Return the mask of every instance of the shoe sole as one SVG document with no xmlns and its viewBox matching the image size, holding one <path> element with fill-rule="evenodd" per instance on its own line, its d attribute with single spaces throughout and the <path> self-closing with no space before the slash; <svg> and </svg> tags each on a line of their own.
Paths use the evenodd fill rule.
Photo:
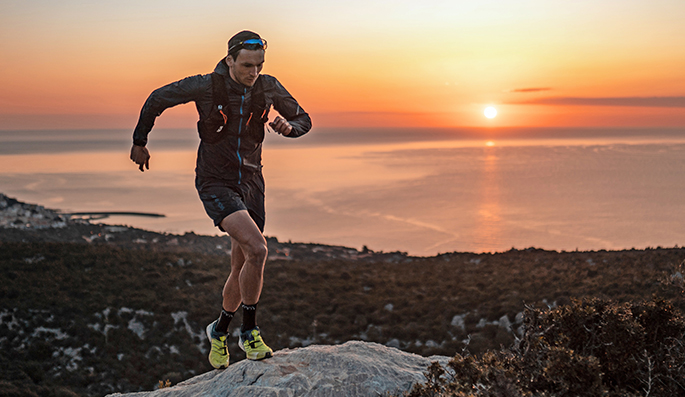
<svg viewBox="0 0 685 397">
<path fill-rule="evenodd" d="M 254 353 L 252 353 L 248 354 L 245 350 L 242 340 L 239 340 L 238 346 L 242 351 L 246 353 L 246 358 L 253 361 L 257 361 L 272 357 L 273 356 L 272 352 Z M 260 355 L 263 354 L 262 358 Z"/>
<path fill-rule="evenodd" d="M 258 353 L 254 354 L 251 356 L 246 354 L 246 358 L 250 360 L 257 361 L 264 360 L 262 359 L 270 358 L 272 357 L 272 353 L 268 352 L 264 353 Z M 261 358 L 260 355 L 263 354 L 263 355 Z"/>
</svg>

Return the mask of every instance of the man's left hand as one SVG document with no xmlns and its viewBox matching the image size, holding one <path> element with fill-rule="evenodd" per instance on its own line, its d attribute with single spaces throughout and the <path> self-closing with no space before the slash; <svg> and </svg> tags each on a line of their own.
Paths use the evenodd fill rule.
<svg viewBox="0 0 685 397">
<path fill-rule="evenodd" d="M 286 136 L 290 135 L 292 130 L 292 126 L 287 120 L 280 116 L 277 116 L 274 121 L 269 123 L 269 124 L 274 131 L 282 135 Z"/>
</svg>

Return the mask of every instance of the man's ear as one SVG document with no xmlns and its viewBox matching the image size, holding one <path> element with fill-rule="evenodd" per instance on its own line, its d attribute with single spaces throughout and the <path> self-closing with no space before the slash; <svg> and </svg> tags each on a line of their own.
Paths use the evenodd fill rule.
<svg viewBox="0 0 685 397">
<path fill-rule="evenodd" d="M 225 61 L 227 65 L 229 68 L 233 66 L 234 61 L 232 56 L 231 55 L 227 55 L 227 58 L 226 56 Z"/>
</svg>

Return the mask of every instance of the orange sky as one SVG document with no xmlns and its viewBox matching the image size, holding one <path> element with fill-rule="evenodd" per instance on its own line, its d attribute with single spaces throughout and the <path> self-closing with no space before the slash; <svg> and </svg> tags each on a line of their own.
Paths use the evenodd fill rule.
<svg viewBox="0 0 685 397">
<path fill-rule="evenodd" d="M 498 1 L 382 1 L 378 0 L 335 2 L 294 1 L 280 2 L 269 0 L 247 2 L 207 1 L 180 2 L 152 1 L 0 1 L 0 129 L 83 128 L 133 128 L 144 100 L 153 89 L 189 75 L 211 72 L 225 52 L 227 38 L 241 29 L 255 30 L 270 42 L 264 72 L 276 76 L 312 115 L 315 126 L 685 126 L 685 3 L 681 0 L 605 0 L 583 1 L 540 0 Z M 197 117 L 192 103 L 166 111 L 156 125 L 160 127 L 193 127 Z M 491 121 L 481 113 L 487 105 L 494 105 L 500 113 Z"/>
</svg>

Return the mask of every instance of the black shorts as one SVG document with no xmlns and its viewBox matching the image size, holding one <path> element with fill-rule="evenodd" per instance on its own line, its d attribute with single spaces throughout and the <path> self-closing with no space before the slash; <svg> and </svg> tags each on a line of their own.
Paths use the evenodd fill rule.
<svg viewBox="0 0 685 397">
<path fill-rule="evenodd" d="M 243 210 L 247 210 L 250 216 L 254 221 L 258 228 L 263 234 L 265 222 L 264 189 L 264 181 L 262 175 L 256 174 L 248 178 L 244 178 L 240 184 L 234 185 L 219 181 L 206 181 L 196 177 L 196 188 L 203 204 L 206 212 L 220 230 L 224 231 L 220 224 L 225 217 L 237 211 Z"/>
</svg>

